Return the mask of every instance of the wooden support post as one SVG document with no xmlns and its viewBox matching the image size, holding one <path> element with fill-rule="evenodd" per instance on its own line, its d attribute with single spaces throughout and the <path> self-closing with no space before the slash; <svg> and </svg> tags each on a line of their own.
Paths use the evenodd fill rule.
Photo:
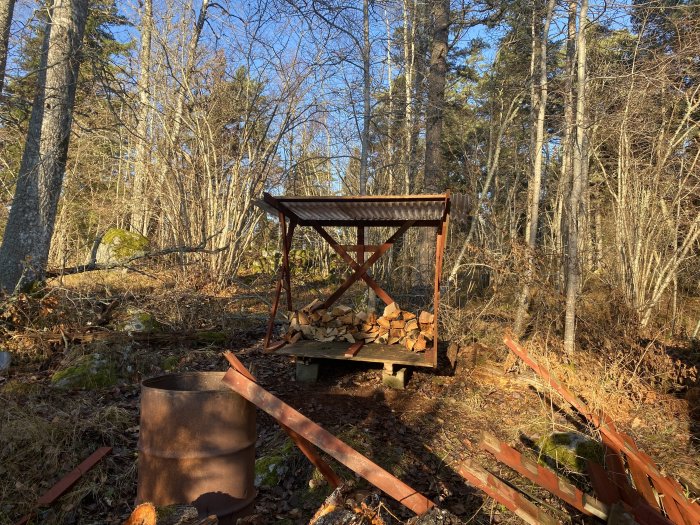
<svg viewBox="0 0 700 525">
<path fill-rule="evenodd" d="M 438 335 L 438 322 L 440 295 L 440 282 L 442 274 L 442 268 L 445 242 L 446 226 L 446 222 L 442 222 L 437 230 L 436 241 L 435 269 L 434 288 L 434 296 L 433 300 L 434 304 L 433 313 L 433 341 L 432 348 L 426 357 L 431 360 L 434 366 L 437 366 Z"/>
<path fill-rule="evenodd" d="M 288 255 L 291 247 L 293 233 L 297 223 L 293 220 L 290 220 L 289 229 L 287 229 L 285 215 L 280 212 L 279 217 L 281 229 L 281 237 L 283 257 L 283 263 L 279 272 L 279 278 L 277 282 L 271 308 L 271 312 L 265 337 L 264 336 L 263 346 L 265 350 L 271 350 L 281 348 L 282 344 L 274 345 L 270 348 L 270 341 L 274 327 L 274 323 L 279 305 L 282 288 L 286 287 L 288 310 L 293 310 L 291 294 L 291 287 L 289 271 Z"/>
</svg>

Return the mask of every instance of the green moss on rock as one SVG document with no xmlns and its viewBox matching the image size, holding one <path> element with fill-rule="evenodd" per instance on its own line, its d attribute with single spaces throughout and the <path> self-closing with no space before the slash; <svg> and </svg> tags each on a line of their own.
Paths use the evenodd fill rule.
<svg viewBox="0 0 700 525">
<path fill-rule="evenodd" d="M 587 462 L 591 460 L 601 464 L 603 463 L 603 450 L 601 445 L 596 441 L 576 432 L 567 432 L 563 433 L 553 433 L 541 440 L 539 444 L 542 455 L 544 459 L 577 472 L 585 472 Z"/>
<path fill-rule="evenodd" d="M 138 233 L 129 231 L 119 228 L 110 228 L 104 234 L 97 252 L 97 262 L 103 264 L 119 263 L 138 256 L 143 255 L 148 251 L 150 244 L 148 238 Z"/>
<path fill-rule="evenodd" d="M 276 487 L 287 473 L 289 469 L 287 464 L 295 451 L 295 447 L 292 441 L 287 439 L 278 447 L 268 454 L 257 459 L 255 463 L 255 485 L 261 487 Z"/>
<path fill-rule="evenodd" d="M 119 329 L 123 331 L 131 333 L 134 332 L 152 332 L 160 330 L 162 326 L 156 319 L 154 315 L 148 312 L 141 310 L 130 308 L 127 311 L 127 315 L 123 322 L 119 324 Z"/>
<path fill-rule="evenodd" d="M 117 382 L 118 376 L 116 366 L 109 359 L 98 353 L 82 356 L 72 365 L 53 374 L 51 379 L 51 383 L 54 387 L 64 389 L 91 389 L 111 387 Z"/>
</svg>

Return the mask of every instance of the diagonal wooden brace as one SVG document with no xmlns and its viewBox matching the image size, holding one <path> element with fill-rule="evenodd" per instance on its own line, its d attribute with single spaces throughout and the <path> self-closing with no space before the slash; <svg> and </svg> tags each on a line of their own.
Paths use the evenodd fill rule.
<svg viewBox="0 0 700 525">
<path fill-rule="evenodd" d="M 352 448 L 260 386 L 255 381 L 250 379 L 251 375 L 241 371 L 242 365 L 231 353 L 229 362 L 236 365 L 227 372 L 222 380 L 224 384 L 270 415 L 282 426 L 290 429 L 305 440 L 319 448 L 393 498 L 417 514 L 423 514 L 435 505 L 430 500 Z"/>
<path fill-rule="evenodd" d="M 319 471 L 326 479 L 331 487 L 335 489 L 342 484 L 342 480 L 333 470 L 316 452 L 312 444 L 302 436 L 290 428 L 278 421 L 281 427 L 300 450 Z M 256 379 L 235 356 L 232 352 L 228 351 L 223 354 L 231 366 L 239 373 L 252 382 L 257 383 Z"/>
<path fill-rule="evenodd" d="M 356 268 L 353 274 L 347 278 L 345 282 L 323 303 L 322 307 L 327 309 L 336 301 L 356 282 L 363 277 L 372 265 L 393 246 L 396 240 L 402 236 L 416 221 L 407 221 L 370 257 L 367 260 L 363 265 Z"/>
<path fill-rule="evenodd" d="M 326 230 L 321 226 L 312 226 L 319 234 L 350 267 L 357 272 L 362 267 L 349 255 L 344 247 L 336 242 Z M 394 302 L 394 301 L 378 284 L 369 274 L 364 273 L 359 277 L 363 280 L 373 289 L 376 294 L 384 303 L 388 305 Z M 382 248 L 380 245 L 375 252 Z"/>
</svg>

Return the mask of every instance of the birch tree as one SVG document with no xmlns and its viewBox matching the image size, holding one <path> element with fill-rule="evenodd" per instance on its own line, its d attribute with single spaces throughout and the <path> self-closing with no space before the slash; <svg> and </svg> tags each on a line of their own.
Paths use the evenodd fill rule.
<svg viewBox="0 0 700 525">
<path fill-rule="evenodd" d="M 583 165 L 588 161 L 586 148 L 586 85 L 587 81 L 586 46 L 586 35 L 588 4 L 588 0 L 581 0 L 578 17 L 578 27 L 576 35 L 576 95 L 575 118 L 572 176 L 568 205 L 568 234 L 566 258 L 567 262 L 566 306 L 565 317 L 564 348 L 567 353 L 573 353 L 575 346 L 575 337 L 577 302 L 581 278 L 581 264 L 579 250 L 579 232 L 582 219 L 581 198 L 584 187 L 587 183 L 586 176 L 587 170 Z"/>
</svg>

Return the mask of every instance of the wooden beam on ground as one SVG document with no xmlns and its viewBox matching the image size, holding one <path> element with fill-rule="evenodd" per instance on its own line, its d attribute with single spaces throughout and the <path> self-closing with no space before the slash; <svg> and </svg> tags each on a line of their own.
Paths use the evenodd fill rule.
<svg viewBox="0 0 700 525">
<path fill-rule="evenodd" d="M 555 525 L 559 522 L 541 510 L 521 494 L 494 475 L 470 460 L 464 460 L 457 469 L 458 473 L 473 485 L 504 506 L 530 525 Z"/>
<path fill-rule="evenodd" d="M 608 506 L 602 502 L 584 493 L 567 481 L 563 479 L 547 468 L 528 458 L 524 457 L 516 450 L 489 433 L 484 433 L 479 445 L 500 461 L 534 483 L 545 489 L 583 513 L 592 516 L 607 520 L 608 514 Z"/>
<path fill-rule="evenodd" d="M 46 507 L 53 503 L 70 489 L 86 473 L 105 457 L 113 449 L 110 447 L 101 447 L 82 462 L 74 469 L 64 476 L 55 484 L 37 499 L 35 507 Z M 19 519 L 16 525 L 23 525 L 29 522 L 32 518 L 34 514 L 33 512 Z"/>
<path fill-rule="evenodd" d="M 633 468 L 637 471 L 637 476 L 643 474 L 651 479 L 654 489 L 659 493 L 662 507 L 672 522 L 678 525 L 700 524 L 700 505 L 688 499 L 683 492 L 682 487 L 674 480 L 663 475 L 653 460 L 647 455 L 639 451 L 631 437 L 617 430 L 611 419 L 604 413 L 597 415 L 581 400 L 556 379 L 518 344 L 508 336 L 503 340 L 510 350 L 520 358 L 553 388 L 585 418 L 599 428 L 604 445 L 610 449 L 609 458 L 615 481 L 621 489 L 623 499 L 639 507 L 639 501 L 644 502 L 645 511 L 651 509 L 652 513 L 655 509 L 643 499 L 641 493 L 625 489 L 626 477 L 622 455 L 626 459 L 628 465 L 634 464 Z"/>
<path fill-rule="evenodd" d="M 300 450 L 319 471 L 325 478 L 331 487 L 335 489 L 342 484 L 342 480 L 324 460 L 318 455 L 309 441 L 292 429 L 281 423 L 280 424 L 281 428 L 285 431 Z M 232 352 L 228 351 L 223 354 L 233 369 L 250 381 L 256 383 L 256 379 Z"/>
<path fill-rule="evenodd" d="M 223 379 L 224 384 L 273 417 L 281 424 L 289 428 L 332 457 L 417 514 L 423 514 L 435 505 L 430 500 L 352 448 L 260 386 L 238 371 L 232 368 L 227 371 Z"/>
</svg>

